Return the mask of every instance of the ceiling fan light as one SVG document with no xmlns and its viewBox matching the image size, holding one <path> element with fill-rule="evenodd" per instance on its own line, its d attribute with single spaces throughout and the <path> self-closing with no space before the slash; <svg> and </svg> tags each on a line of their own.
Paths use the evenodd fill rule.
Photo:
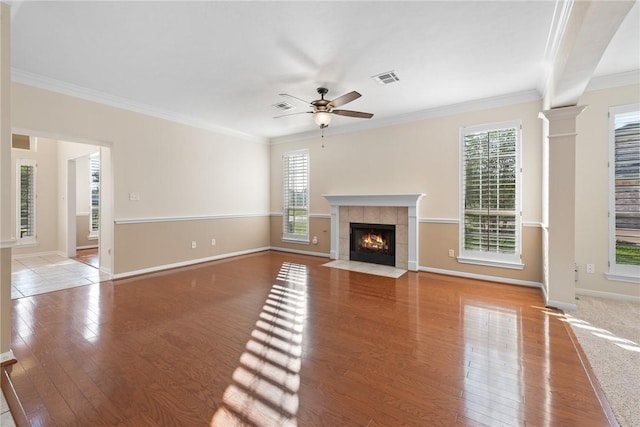
<svg viewBox="0 0 640 427">
<path fill-rule="evenodd" d="M 321 128 L 327 127 L 330 123 L 332 119 L 332 114 L 331 114 L 327 112 L 322 111 L 318 112 L 313 113 L 313 119 L 316 124 Z"/>
</svg>

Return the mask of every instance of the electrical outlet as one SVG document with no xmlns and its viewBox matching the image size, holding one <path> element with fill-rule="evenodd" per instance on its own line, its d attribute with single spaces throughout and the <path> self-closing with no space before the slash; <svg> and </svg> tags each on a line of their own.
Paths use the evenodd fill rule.
<svg viewBox="0 0 640 427">
<path fill-rule="evenodd" d="M 450 257 L 454 257 L 455 255 L 454 249 L 449 249 L 448 252 L 448 256 Z"/>
<path fill-rule="evenodd" d="M 132 201 L 139 201 L 140 199 L 140 194 L 137 192 L 130 192 L 129 195 L 129 200 Z"/>
<path fill-rule="evenodd" d="M 216 240 L 217 239 L 213 238 L 211 240 L 211 246 L 215 246 L 216 244 Z"/>
<path fill-rule="evenodd" d="M 586 271 L 588 274 L 592 274 L 595 273 L 595 265 L 593 264 L 586 264 Z"/>
<path fill-rule="evenodd" d="M 198 246 L 197 245 L 196 241 L 192 241 L 191 244 L 191 248 L 194 249 Z"/>
</svg>

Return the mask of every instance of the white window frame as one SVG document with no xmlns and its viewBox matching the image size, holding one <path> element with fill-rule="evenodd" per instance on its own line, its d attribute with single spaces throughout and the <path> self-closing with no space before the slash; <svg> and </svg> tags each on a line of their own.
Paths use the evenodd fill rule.
<svg viewBox="0 0 640 427">
<path fill-rule="evenodd" d="M 310 165 L 309 150 L 307 149 L 283 152 L 282 163 L 282 210 L 283 218 L 282 225 L 283 229 L 282 240 L 287 242 L 300 243 L 309 243 L 309 230 L 310 226 L 309 221 L 309 210 L 310 206 L 309 197 L 309 185 L 310 181 L 309 174 Z M 286 180 L 286 170 L 288 158 L 296 156 L 294 157 L 305 156 L 307 164 L 306 173 L 306 196 L 305 194 L 306 206 L 302 207 L 306 209 L 306 223 L 307 225 L 305 234 L 299 233 L 291 233 L 287 231 L 287 224 L 289 219 L 288 210 L 289 207 L 288 202 L 289 200 L 287 195 L 289 186 Z"/>
<path fill-rule="evenodd" d="M 521 161 L 522 129 L 521 120 L 493 123 L 464 127 L 460 128 L 460 184 L 459 213 L 460 217 L 459 226 L 459 253 L 458 262 L 462 263 L 523 270 L 524 266 L 521 259 L 522 237 L 522 165 Z M 493 131 L 508 128 L 516 128 L 516 149 L 515 156 L 516 160 L 515 231 L 515 248 L 513 254 L 489 252 L 487 251 L 465 249 L 465 135 L 473 133 Z"/>
<path fill-rule="evenodd" d="M 617 115 L 635 112 L 640 112 L 640 103 L 609 107 L 609 203 L 608 250 L 608 265 L 608 271 L 605 276 L 611 280 L 626 281 L 640 283 L 640 266 L 621 264 L 617 264 L 616 259 L 616 225 L 615 192 L 616 188 L 615 179 L 615 119 Z"/>
<path fill-rule="evenodd" d="M 16 237 L 18 245 L 28 245 L 37 243 L 37 162 L 33 159 L 17 159 L 16 164 Z M 33 168 L 32 181 L 33 209 L 31 216 L 33 224 L 32 225 L 32 231 L 33 235 L 24 237 L 21 234 L 21 193 L 22 187 L 21 170 L 23 166 L 31 167 Z"/>
<path fill-rule="evenodd" d="M 88 239 L 93 240 L 98 239 L 99 233 L 99 222 L 94 228 L 93 217 L 93 213 L 96 208 L 99 216 L 100 209 L 99 205 L 100 189 L 100 153 L 95 153 L 89 156 L 89 174 L 90 178 L 89 187 L 90 208 L 89 217 L 89 232 Z M 98 171 L 99 175 L 98 188 L 98 204 L 97 206 L 93 204 L 93 188 L 94 184 L 93 179 L 93 162 L 97 157 L 98 163 Z"/>
</svg>

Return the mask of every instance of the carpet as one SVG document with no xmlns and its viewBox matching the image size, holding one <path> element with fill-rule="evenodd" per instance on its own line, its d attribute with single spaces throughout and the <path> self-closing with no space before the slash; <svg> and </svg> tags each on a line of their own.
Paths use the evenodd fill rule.
<svg viewBox="0 0 640 427">
<path fill-rule="evenodd" d="M 576 302 L 577 311 L 566 313 L 566 318 L 573 330 L 595 374 L 619 424 L 624 427 L 640 427 L 640 303 L 586 296 L 579 296 Z"/>
</svg>

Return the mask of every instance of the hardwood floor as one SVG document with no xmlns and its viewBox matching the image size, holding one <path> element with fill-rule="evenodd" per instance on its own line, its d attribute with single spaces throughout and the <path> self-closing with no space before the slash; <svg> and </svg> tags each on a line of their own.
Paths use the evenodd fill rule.
<svg viewBox="0 0 640 427">
<path fill-rule="evenodd" d="M 603 426 L 610 425 L 559 314 L 544 308 L 540 290 L 409 271 L 398 280 L 321 266 L 328 259 L 275 252 L 265 252 L 186 268 L 18 299 L 13 302 L 13 350 L 19 362 L 11 367 L 10 378 L 33 426 L 78 425 L 173 426 L 287 425 L 292 426 L 472 426 L 491 425 L 528 426 Z"/>
<path fill-rule="evenodd" d="M 99 268 L 99 261 L 98 248 L 91 248 L 87 249 L 79 249 L 76 251 L 76 255 L 73 259 L 86 264 L 93 267 Z"/>
</svg>

